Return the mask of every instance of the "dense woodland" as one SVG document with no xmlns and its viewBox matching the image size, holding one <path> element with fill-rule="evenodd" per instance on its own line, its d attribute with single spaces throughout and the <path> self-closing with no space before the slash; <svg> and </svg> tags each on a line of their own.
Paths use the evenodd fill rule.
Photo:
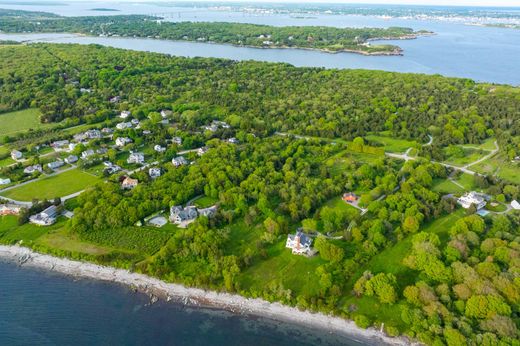
<svg viewBox="0 0 520 346">
<path fill-rule="evenodd" d="M 282 27 L 239 23 L 211 22 L 167 22 L 154 17 L 133 15 L 127 16 L 58 17 L 54 15 L 48 16 L 44 13 L 34 13 L 18 11 L 0 10 L 0 31 L 9 32 L 71 32 L 92 35 L 157 38 L 175 40 L 181 40 L 222 43 L 245 46 L 264 47 L 285 47 L 317 49 L 335 52 L 345 50 L 352 50 L 367 53 L 400 53 L 399 47 L 392 45 L 366 45 L 369 40 L 386 39 L 413 38 L 426 32 L 415 32 L 411 29 L 407 28 L 394 27 L 386 29 L 374 28 L 339 28 L 319 26 L 300 26 Z"/>
<path fill-rule="evenodd" d="M 206 144 L 211 149 L 192 165 L 169 169 L 153 182 L 142 172 L 135 175 L 142 183 L 131 191 L 121 190 L 117 176 L 109 178 L 79 195 L 68 230 L 83 240 L 110 246 L 142 218 L 204 194 L 219 204 L 218 215 L 209 219 L 202 217 L 185 229 L 177 229 L 168 239 L 159 231 L 140 241 L 147 257 L 134 261 L 125 254 L 117 258 L 97 257 L 99 262 L 125 266 L 169 281 L 238 293 L 354 319 L 360 327 L 384 324 L 388 335 L 406 334 L 428 344 L 519 345 L 518 318 L 520 305 L 519 242 L 520 217 L 515 213 L 484 219 L 470 211 L 451 225 L 428 232 L 422 230 L 433 222 L 459 212 L 453 198 L 445 198 L 431 188 L 435 179 L 445 179 L 451 172 L 442 165 L 423 160 L 404 162 L 384 156 L 384 151 L 359 138 L 373 131 L 388 131 L 395 137 L 426 142 L 430 134 L 435 137 L 434 145 L 422 147 L 424 157 L 436 157 L 449 144 L 476 143 L 495 135 L 509 156 L 517 153 L 520 130 L 520 93 L 517 88 L 480 84 L 464 79 L 370 71 L 296 68 L 291 65 L 209 59 L 190 59 L 92 46 L 38 44 L 0 47 L 0 99 L 1 111 L 39 107 L 43 122 L 62 122 L 60 126 L 88 123 L 110 123 L 121 110 L 130 109 L 135 117 L 152 120 L 162 108 L 171 110 L 177 129 L 186 135 L 185 148 Z M 320 255 L 307 260 L 312 266 L 308 276 L 266 279 L 255 271 L 278 255 L 288 233 L 299 227 L 317 235 L 314 244 Z M 409 241 L 411 249 L 395 267 L 370 268 L 372 258 Z M 357 191 L 361 196 L 360 205 L 367 208 L 367 213 L 343 212 L 326 204 L 346 191 Z M 174 133 L 152 121 L 142 126 L 153 131 L 149 138 L 132 129 L 122 133 L 140 143 L 160 143 Z M 60 133 L 53 129 L 2 138 L 8 145 L 26 145 Z M 209 134 L 199 133 L 201 126 L 216 119 L 228 122 L 232 128 Z M 489 180 L 495 190 L 511 199 L 519 197 L 519 187 Z M 371 310 L 391 311 L 386 317 L 377 319 L 358 311 L 364 301 Z M 218 140 L 233 135 L 241 141 L 239 146 Z M 313 137 L 305 138 L 275 135 L 277 131 Z M 365 265 L 373 270 L 358 272 Z M 119 103 L 109 101 L 119 95 Z"/>
</svg>

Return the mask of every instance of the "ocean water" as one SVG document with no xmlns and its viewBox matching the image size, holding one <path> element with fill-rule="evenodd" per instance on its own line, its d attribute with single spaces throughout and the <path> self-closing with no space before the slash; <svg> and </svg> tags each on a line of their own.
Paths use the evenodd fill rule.
<svg viewBox="0 0 520 346">
<path fill-rule="evenodd" d="M 229 10 L 223 11 L 216 11 L 206 8 L 177 7 L 166 4 L 148 3 L 76 2 L 67 4 L 60 2 L 53 5 L 47 4 L 38 5 L 34 2 L 25 2 L 25 6 L 0 1 L 0 8 L 45 11 L 67 16 L 131 14 L 154 14 L 161 15 L 172 21 L 221 21 L 276 25 L 323 25 L 339 27 L 378 27 L 401 26 L 433 31 L 437 35 L 406 41 L 385 41 L 401 46 L 404 50 L 404 56 L 365 56 L 349 53 L 331 54 L 313 51 L 282 49 L 261 49 L 202 43 L 163 41 L 159 40 L 88 37 L 72 37 L 61 35 L 39 36 L 39 41 L 84 44 L 94 43 L 121 48 L 156 52 L 189 57 L 197 56 L 226 58 L 237 60 L 255 60 L 290 63 L 296 66 L 311 66 L 331 68 L 356 68 L 402 72 L 437 74 L 454 77 L 472 78 L 476 81 L 520 85 L 520 30 L 465 25 L 464 23 L 429 19 L 385 18 L 370 16 L 342 15 L 314 15 L 309 18 L 298 18 L 285 14 L 251 14 Z M 95 7 L 111 8 L 120 10 L 116 12 L 91 11 Z M 16 36 L 0 34 L 0 39 L 17 39 Z M 31 36 L 25 35 L 20 40 L 32 40 Z"/>
<path fill-rule="evenodd" d="M 380 344 L 378 340 L 361 340 L 330 333 L 326 331 L 252 316 L 239 316 L 228 312 L 211 309 L 189 308 L 179 304 L 160 301 L 150 306 L 148 296 L 134 292 L 125 286 L 105 282 L 72 278 L 61 274 L 25 267 L 21 268 L 13 263 L 0 262 L 0 345 L 205 345 L 295 345 L 343 345 L 354 346 Z"/>
</svg>

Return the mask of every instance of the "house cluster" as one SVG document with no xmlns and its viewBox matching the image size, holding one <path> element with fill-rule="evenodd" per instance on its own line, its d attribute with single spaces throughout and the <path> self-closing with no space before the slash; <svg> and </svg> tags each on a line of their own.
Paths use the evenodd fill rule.
<svg viewBox="0 0 520 346">
<path fill-rule="evenodd" d="M 96 129 L 90 129 L 92 130 L 88 130 L 85 132 L 77 134 L 73 137 L 76 142 L 81 142 L 96 139 L 100 139 L 104 136 L 103 135 L 101 131 Z"/>
<path fill-rule="evenodd" d="M 204 216 L 209 218 L 215 215 L 217 208 L 216 206 L 205 208 L 197 208 L 194 206 L 188 206 L 184 208 L 181 206 L 172 206 L 170 210 L 170 221 L 175 224 L 181 227 L 186 227 L 190 223 L 194 221 L 198 216 Z"/>
<path fill-rule="evenodd" d="M 66 164 L 65 163 L 63 160 L 59 159 L 58 160 L 51 162 L 47 163 L 47 167 L 52 170 L 56 170 Z"/>
<path fill-rule="evenodd" d="M 487 196 L 471 191 L 473 192 L 468 192 L 466 193 L 462 196 L 457 199 L 457 203 L 463 207 L 463 208 L 467 209 L 474 205 L 477 210 L 479 210 L 485 207 L 487 203 Z"/>
<path fill-rule="evenodd" d="M 286 244 L 286 248 L 292 249 L 292 254 L 308 256 L 308 257 L 313 256 L 316 252 L 312 247 L 313 240 L 300 229 L 299 228 L 295 234 L 289 234 L 287 238 Z"/>
<path fill-rule="evenodd" d="M 176 167 L 178 167 L 183 165 L 187 165 L 189 163 L 186 159 L 186 158 L 182 156 L 179 156 L 172 159 L 172 164 Z"/>
<path fill-rule="evenodd" d="M 34 165 L 28 166 L 24 168 L 24 173 L 30 175 L 36 172 L 42 173 L 43 171 L 42 167 L 40 164 L 36 164 Z"/>
<path fill-rule="evenodd" d="M 39 213 L 31 216 L 30 215 L 29 221 L 34 224 L 41 226 L 48 226 L 54 224 L 58 215 L 58 211 L 56 206 L 52 205 Z"/>
</svg>

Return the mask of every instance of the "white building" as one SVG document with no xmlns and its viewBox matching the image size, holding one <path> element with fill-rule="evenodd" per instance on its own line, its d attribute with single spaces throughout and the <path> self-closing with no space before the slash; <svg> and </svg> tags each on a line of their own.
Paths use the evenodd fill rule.
<svg viewBox="0 0 520 346">
<path fill-rule="evenodd" d="M 36 165 L 26 167 L 24 170 L 24 173 L 27 174 L 32 174 L 36 172 L 40 172 L 40 174 L 43 170 L 42 171 L 42 166 L 40 164 L 36 164 Z"/>
<path fill-rule="evenodd" d="M 159 113 L 161 114 L 162 118 L 166 118 L 171 115 L 172 115 L 173 112 L 170 110 L 163 110 Z"/>
<path fill-rule="evenodd" d="M 20 212 L 22 208 L 21 206 L 13 204 L 0 204 L 0 215 L 19 215 Z"/>
<path fill-rule="evenodd" d="M 161 169 L 159 168 L 154 167 L 149 169 L 149 176 L 153 179 L 158 177 L 161 176 Z"/>
<path fill-rule="evenodd" d="M 178 145 L 182 145 L 182 138 L 180 137 L 173 137 L 171 141 L 174 144 Z"/>
<path fill-rule="evenodd" d="M 11 183 L 11 180 L 9 178 L 5 178 L 5 179 L 0 178 L 0 185 L 6 185 Z"/>
<path fill-rule="evenodd" d="M 131 153 L 127 160 L 127 163 L 132 164 L 141 164 L 145 162 L 144 154 L 139 152 L 134 152 L 132 153 Z"/>
<path fill-rule="evenodd" d="M 47 164 L 47 167 L 53 170 L 57 169 L 57 168 L 61 167 L 65 164 L 64 161 L 59 160 L 57 161 L 51 162 Z"/>
<path fill-rule="evenodd" d="M 132 119 L 131 122 L 132 125 L 139 125 L 140 121 L 137 119 Z"/>
<path fill-rule="evenodd" d="M 196 219 L 198 215 L 196 208 L 193 206 L 186 206 L 188 207 L 184 208 L 181 206 L 173 206 L 170 210 L 170 221 L 177 225 L 186 224 Z"/>
<path fill-rule="evenodd" d="M 30 222 L 37 225 L 42 226 L 48 226 L 54 224 L 56 221 L 57 214 L 57 210 L 56 206 L 52 205 L 51 206 L 47 208 L 40 213 L 32 216 L 29 219 Z"/>
<path fill-rule="evenodd" d="M 234 137 L 230 138 L 226 141 L 229 143 L 233 144 L 237 144 L 239 143 L 238 139 L 237 139 Z"/>
<path fill-rule="evenodd" d="M 486 200 L 480 195 L 473 191 L 467 193 L 460 197 L 457 201 L 463 208 L 467 209 L 471 207 L 471 205 L 475 205 L 476 209 L 478 210 L 483 208 L 486 204 Z"/>
<path fill-rule="evenodd" d="M 22 158 L 23 156 L 23 155 L 20 151 L 16 150 L 12 150 L 11 153 L 11 158 L 14 160 L 18 160 Z"/>
<path fill-rule="evenodd" d="M 166 151 L 166 148 L 159 145 L 155 145 L 154 148 L 155 151 L 159 153 L 162 153 Z"/>
<path fill-rule="evenodd" d="M 202 147 L 198 149 L 197 152 L 198 156 L 203 156 L 209 149 L 206 147 Z"/>
<path fill-rule="evenodd" d="M 128 118 L 131 114 L 131 112 L 129 111 L 122 111 L 120 114 L 120 118 L 123 119 L 124 119 Z"/>
<path fill-rule="evenodd" d="M 75 155 L 71 155 L 66 158 L 65 157 L 65 162 L 69 164 L 70 164 L 74 163 L 78 161 L 78 157 Z"/>
<path fill-rule="evenodd" d="M 118 130 L 122 130 L 130 128 L 132 128 L 132 123 L 130 122 L 121 122 L 116 125 L 116 127 Z"/>
<path fill-rule="evenodd" d="M 127 144 L 132 143 L 132 140 L 130 138 L 126 137 L 118 137 L 115 142 L 116 146 L 122 147 L 126 145 Z"/>
<path fill-rule="evenodd" d="M 289 234 L 286 243 L 286 248 L 290 248 L 293 254 L 310 256 L 314 254 L 314 251 L 311 246 L 312 244 L 312 238 L 306 235 L 299 229 L 296 234 Z"/>
<path fill-rule="evenodd" d="M 188 164 L 188 162 L 183 156 L 179 156 L 172 159 L 172 163 L 175 167 L 179 167 L 179 166 Z"/>
<path fill-rule="evenodd" d="M 216 214 L 217 210 L 217 206 L 210 206 L 212 207 L 205 208 L 201 208 L 197 209 L 197 211 L 200 216 L 204 216 L 209 218 L 214 216 Z"/>
<path fill-rule="evenodd" d="M 511 207 L 516 210 L 520 210 L 520 203 L 518 201 L 514 200 L 511 203 Z"/>
<path fill-rule="evenodd" d="M 84 151 L 81 154 L 82 159 L 86 159 L 91 156 L 95 154 L 95 151 L 92 149 L 88 149 Z"/>
</svg>

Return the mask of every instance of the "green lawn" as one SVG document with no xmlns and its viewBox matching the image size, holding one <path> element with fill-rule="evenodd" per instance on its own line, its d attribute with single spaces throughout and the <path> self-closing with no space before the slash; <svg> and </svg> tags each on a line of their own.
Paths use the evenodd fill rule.
<svg viewBox="0 0 520 346">
<path fill-rule="evenodd" d="M 516 163 L 517 164 L 513 163 L 502 155 L 496 155 L 478 164 L 470 167 L 471 169 L 479 173 L 489 175 L 496 175 L 500 178 L 509 181 L 513 183 L 520 184 L 520 164 Z"/>
<path fill-rule="evenodd" d="M 367 140 L 379 143 L 384 146 L 386 151 L 391 152 L 396 152 L 400 153 L 404 152 L 408 149 L 417 145 L 417 141 L 411 141 L 403 139 L 395 138 L 387 135 L 383 133 L 378 135 L 372 134 L 365 136 Z"/>
<path fill-rule="evenodd" d="M 480 144 L 477 145 L 471 144 L 462 145 L 462 147 L 474 147 L 479 148 L 485 150 L 491 151 L 495 149 L 495 147 L 494 143 L 496 140 L 495 136 L 487 139 L 485 141 Z"/>
<path fill-rule="evenodd" d="M 218 200 L 214 198 L 205 196 L 199 198 L 194 201 L 194 205 L 199 208 L 207 208 L 213 206 Z"/>
<path fill-rule="evenodd" d="M 10 165 L 16 162 L 9 156 L 3 159 L 0 159 L 0 168 Z"/>
<path fill-rule="evenodd" d="M 473 175 L 465 173 L 462 173 L 461 175 L 454 179 L 455 181 L 464 187 L 466 191 L 479 190 L 479 189 L 475 184 Z"/>
<path fill-rule="evenodd" d="M 92 243 L 79 240 L 75 235 L 71 234 L 64 228 L 58 230 L 46 233 L 39 238 L 35 243 L 51 248 L 71 252 L 82 253 L 92 255 L 101 255 L 110 253 L 113 249 L 108 247 L 97 245 Z"/>
<path fill-rule="evenodd" d="M 463 148 L 464 152 L 464 156 L 460 157 L 454 157 L 456 156 L 449 157 L 443 162 L 450 164 L 457 166 L 464 166 L 476 161 L 489 154 L 489 151 L 482 150 L 471 148 Z"/>
<path fill-rule="evenodd" d="M 42 199 L 52 199 L 56 197 L 62 197 L 82 190 L 97 183 L 100 179 L 87 173 L 81 171 L 77 169 L 73 169 L 66 172 L 43 178 L 38 180 L 2 193 L 3 196 L 17 200 L 26 201 L 30 201 L 35 198 Z"/>
<path fill-rule="evenodd" d="M 451 180 L 447 179 L 435 179 L 433 183 L 432 190 L 436 192 L 438 192 L 442 194 L 447 194 L 452 193 L 454 194 L 463 193 L 465 190 L 460 187 L 452 182 Z"/>
<path fill-rule="evenodd" d="M 0 135 L 11 135 L 31 129 L 35 129 L 34 130 L 53 126 L 55 124 L 42 124 L 40 121 L 40 111 L 37 109 L 27 109 L 25 110 L 1 114 L 0 115 L 0 124 L 3 124 L 0 127 Z"/>
<path fill-rule="evenodd" d="M 28 223 L 21 226 L 18 225 L 18 218 L 15 216 L 0 216 L 0 241 L 4 243 L 14 243 L 18 241 L 22 241 L 26 243 L 34 241 L 49 231 L 57 229 L 63 227 L 63 220 L 59 220 L 56 224 L 48 227 L 42 227 L 38 226 Z"/>
</svg>

